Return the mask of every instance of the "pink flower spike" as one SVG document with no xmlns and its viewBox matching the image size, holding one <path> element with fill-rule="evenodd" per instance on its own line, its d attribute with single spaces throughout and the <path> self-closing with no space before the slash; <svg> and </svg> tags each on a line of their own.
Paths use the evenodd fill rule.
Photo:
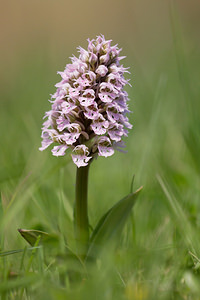
<svg viewBox="0 0 200 300">
<path fill-rule="evenodd" d="M 112 40 L 106 40 L 104 36 L 100 35 L 94 39 L 88 40 L 88 45 L 86 49 L 78 48 L 79 56 L 71 56 L 71 62 L 67 64 L 63 72 L 58 72 L 61 76 L 61 81 L 56 84 L 56 92 L 51 97 L 51 110 L 45 113 L 45 118 L 42 128 L 42 144 L 40 148 L 41 152 L 53 143 L 59 143 L 52 150 L 52 154 L 56 156 L 63 156 L 67 148 L 72 149 L 72 158 L 74 163 L 79 167 L 86 166 L 93 157 L 98 155 L 107 157 L 112 155 L 117 146 L 122 144 L 122 139 L 128 135 L 128 129 L 132 128 L 127 115 L 130 112 L 128 106 L 128 95 L 124 88 L 130 81 L 124 77 L 124 73 L 129 73 L 127 68 L 119 63 L 124 57 L 120 55 L 121 49 L 116 45 L 112 46 Z"/>
</svg>

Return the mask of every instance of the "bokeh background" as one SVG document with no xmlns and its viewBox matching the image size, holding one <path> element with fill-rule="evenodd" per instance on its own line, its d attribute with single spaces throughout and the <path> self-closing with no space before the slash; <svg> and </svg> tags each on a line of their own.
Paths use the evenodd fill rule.
<svg viewBox="0 0 200 300">
<path fill-rule="evenodd" d="M 143 184 L 144 190 L 135 208 L 135 221 L 134 238 L 137 242 L 138 254 L 141 248 L 147 252 L 142 259 L 132 260 L 132 252 L 124 254 L 129 260 L 129 272 L 135 269 L 134 277 L 142 270 L 146 270 L 145 280 L 157 278 L 159 264 L 165 268 L 171 257 L 171 253 L 153 251 L 157 246 L 176 245 L 174 232 L 177 225 L 182 235 L 180 215 L 163 192 L 163 181 L 159 178 L 164 178 L 177 198 L 188 220 L 193 224 L 195 228 L 200 229 L 200 122 L 199 118 L 200 108 L 200 41 L 199 37 L 200 23 L 200 2 L 196 0 L 150 0 L 103 0 L 99 1 L 29 0 L 1 0 L 0 19 L 1 28 L 0 37 L 0 84 L 1 88 L 0 109 L 0 160 L 1 216 L 0 227 L 2 234 L 2 249 L 10 249 L 24 246 L 24 242 L 16 232 L 16 228 L 38 228 L 52 232 L 65 232 L 69 237 L 73 238 L 72 218 L 75 177 L 75 168 L 69 156 L 57 158 L 52 156 L 50 149 L 40 152 L 42 118 L 45 111 L 50 109 L 49 95 L 55 92 L 55 85 L 60 79 L 56 71 L 62 71 L 72 55 L 76 55 L 78 46 L 87 47 L 87 39 L 103 34 L 124 49 L 121 54 L 127 56 L 123 64 L 130 67 L 132 88 L 127 88 L 130 98 L 130 108 L 133 112 L 129 117 L 134 126 L 126 140 L 127 154 L 118 153 L 108 159 L 100 158 L 91 165 L 89 192 L 89 209 L 91 225 L 94 226 L 98 218 L 115 202 L 129 192 L 133 174 L 135 174 L 135 189 Z M 132 222 L 127 229 L 123 239 L 125 248 L 131 247 Z M 184 242 L 181 238 L 178 247 L 184 249 Z M 126 267 L 128 261 L 122 261 Z"/>
</svg>

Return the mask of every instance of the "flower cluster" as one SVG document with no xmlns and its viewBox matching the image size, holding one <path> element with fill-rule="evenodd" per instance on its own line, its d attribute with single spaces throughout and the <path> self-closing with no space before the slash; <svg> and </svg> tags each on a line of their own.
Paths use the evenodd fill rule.
<svg viewBox="0 0 200 300">
<path fill-rule="evenodd" d="M 123 147 L 122 137 L 127 135 L 127 129 L 133 128 L 126 115 L 129 111 L 127 103 L 128 96 L 123 87 L 129 82 L 124 77 L 124 73 L 129 71 L 120 64 L 120 60 L 125 57 L 119 56 L 121 50 L 116 46 L 111 46 L 111 40 L 106 41 L 104 36 L 98 36 L 96 39 L 88 40 L 88 49 L 78 48 L 80 54 L 78 58 L 74 56 L 71 59 L 72 64 L 67 64 L 64 72 L 58 72 L 61 76 L 63 80 L 56 84 L 57 89 L 56 93 L 52 96 L 52 105 L 51 110 L 46 113 L 44 118 L 47 118 L 42 127 L 42 142 L 41 151 L 45 149 L 53 143 L 58 143 L 52 150 L 52 154 L 56 156 L 63 156 L 68 148 L 72 148 L 72 158 L 75 164 L 79 167 L 86 166 L 91 159 L 97 155 L 106 157 L 111 156 L 118 147 Z"/>
</svg>

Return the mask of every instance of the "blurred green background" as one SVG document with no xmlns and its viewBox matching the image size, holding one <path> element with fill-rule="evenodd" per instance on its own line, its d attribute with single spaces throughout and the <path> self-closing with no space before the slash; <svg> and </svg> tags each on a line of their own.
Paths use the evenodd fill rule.
<svg viewBox="0 0 200 300">
<path fill-rule="evenodd" d="M 113 204 L 129 192 L 133 174 L 135 174 L 135 189 L 143 184 L 144 189 L 135 207 L 134 213 L 120 240 L 121 250 L 109 265 L 119 268 L 119 281 L 123 289 L 118 292 L 117 299 L 181 299 L 197 299 L 200 291 L 196 282 L 199 278 L 198 271 L 194 271 L 200 252 L 199 242 L 200 216 L 200 101 L 200 42 L 199 38 L 200 20 L 200 2 L 181 0 L 174 1 L 146 0 L 103 1 L 25 0 L 1 1 L 0 21 L 1 25 L 0 82 L 1 88 L 0 111 L 0 154 L 0 177 L 1 199 L 0 217 L 1 250 L 22 248 L 26 245 L 17 232 L 17 228 L 38 228 L 50 232 L 64 234 L 69 240 L 73 238 L 72 220 L 75 178 L 75 167 L 69 156 L 58 158 L 52 156 L 50 149 L 40 152 L 42 118 L 45 111 L 50 109 L 49 95 L 55 92 L 55 85 L 60 79 L 56 71 L 62 71 L 72 55 L 76 55 L 78 46 L 87 47 L 86 39 L 101 34 L 123 48 L 122 55 L 128 56 L 123 62 L 124 66 L 130 67 L 132 88 L 127 88 L 130 98 L 130 120 L 134 126 L 126 140 L 127 154 L 117 153 L 111 158 L 100 158 L 92 164 L 90 172 L 89 195 L 89 208 L 90 222 L 93 227 L 101 215 Z M 90 299 L 112 299 L 115 295 L 116 287 L 115 275 L 111 280 L 110 285 L 106 281 L 106 269 L 98 279 L 105 288 L 101 298 L 101 289 L 93 280 L 81 293 L 69 294 L 69 299 L 88 299 L 88 289 L 96 296 Z M 42 294 L 38 293 L 41 299 L 65 299 L 65 295 Z M 6 261 L 9 270 L 18 268 L 14 257 Z M 189 249 L 198 258 L 188 254 Z M 6 267 L 0 264 L 3 273 Z"/>
</svg>

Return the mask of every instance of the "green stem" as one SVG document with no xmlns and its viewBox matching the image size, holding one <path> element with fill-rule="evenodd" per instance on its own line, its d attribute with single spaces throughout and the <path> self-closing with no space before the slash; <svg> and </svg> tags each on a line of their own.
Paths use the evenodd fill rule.
<svg viewBox="0 0 200 300">
<path fill-rule="evenodd" d="M 83 167 L 77 168 L 76 179 L 76 193 L 75 197 L 74 218 L 74 222 L 75 236 L 77 248 L 77 255 L 83 260 L 84 260 L 88 248 L 89 234 L 88 213 L 87 203 L 88 185 L 88 180 L 89 164 L 85 167 Z"/>
</svg>

